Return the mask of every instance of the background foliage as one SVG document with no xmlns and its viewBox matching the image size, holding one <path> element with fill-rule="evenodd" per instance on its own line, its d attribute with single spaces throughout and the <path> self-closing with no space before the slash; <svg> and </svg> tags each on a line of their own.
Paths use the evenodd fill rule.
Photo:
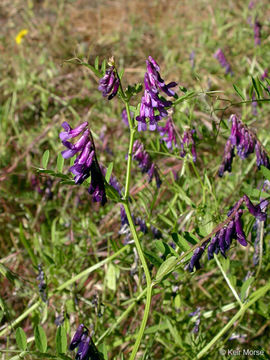
<svg viewBox="0 0 270 360">
<path fill-rule="evenodd" d="M 224 2 L 209 0 L 199 1 L 100 1 L 2 0 L 0 6 L 1 46 L 0 143 L 1 158 L 0 191 L 1 302 L 0 306 L 1 332 L 25 311 L 38 302 L 37 306 L 19 324 L 27 335 L 27 348 L 37 352 L 24 358 L 43 357 L 38 352 L 65 353 L 65 339 L 60 340 L 63 326 L 69 338 L 80 322 L 95 330 L 94 341 L 107 359 L 126 357 L 134 343 L 145 305 L 139 298 L 145 281 L 132 246 L 124 245 L 125 234 L 120 234 L 120 206 L 110 202 L 103 208 L 93 203 L 85 188 L 61 184 L 61 179 L 37 173 L 36 168 L 44 167 L 44 151 L 49 150 L 47 169 L 67 172 L 68 162 L 62 163 L 58 155 L 63 148 L 58 136 L 63 120 L 75 125 L 82 121 L 88 121 L 95 138 L 99 159 L 106 167 L 113 161 L 113 173 L 123 185 L 125 180 L 125 158 L 128 148 L 128 129 L 121 120 L 122 103 L 116 100 L 108 102 L 97 89 L 99 80 L 88 68 L 64 61 L 77 57 L 93 65 L 97 55 L 100 63 L 114 54 L 120 70 L 125 69 L 123 80 L 125 86 L 143 81 L 146 59 L 150 54 L 158 61 L 166 81 L 177 81 L 182 90 L 178 91 L 179 96 L 192 93 L 178 105 L 173 116 L 180 134 L 188 126 L 196 128 L 198 160 L 195 171 L 188 160 L 180 159 L 178 150 L 168 151 L 155 132 L 140 134 L 140 138 L 160 169 L 163 183 L 159 191 L 140 172 L 135 162 L 132 168 L 131 196 L 133 212 L 161 231 L 163 239 L 155 240 L 151 232 L 139 235 L 154 277 L 160 264 L 174 252 L 173 233 L 178 233 L 191 243 L 211 232 L 214 227 L 226 218 L 227 211 L 245 192 L 258 204 L 264 176 L 256 167 L 255 158 L 251 156 L 248 160 L 235 159 L 232 173 L 218 179 L 217 173 L 229 131 L 227 118 L 236 112 L 254 131 L 269 151 L 269 101 L 258 101 L 255 114 L 251 102 L 242 102 L 242 97 L 250 101 L 254 92 L 257 97 L 252 78 L 259 79 L 269 64 L 269 19 L 265 10 L 268 4 L 266 0 L 256 1 L 250 10 L 248 1 Z M 180 267 L 155 287 L 150 316 L 138 358 L 152 359 L 192 358 L 226 325 L 236 312 L 237 304 L 216 262 L 204 260 L 203 270 L 190 274 Z M 269 355 L 269 293 L 250 306 L 245 314 L 211 349 L 211 359 L 222 358 L 218 350 L 223 347 L 262 349 Z M 257 277 L 247 292 L 251 293 L 265 285 L 269 277 L 269 231 L 266 224 L 263 259 L 259 274 L 252 262 L 255 236 L 251 217 L 245 214 L 244 222 L 249 244 L 246 249 L 238 245 L 231 249 L 228 260 L 218 259 L 238 294 L 251 273 Z M 2 359 L 10 359 L 18 349 L 26 350 L 24 336 L 15 326 L 1 337 Z M 38 264 L 42 264 L 49 297 L 47 304 L 41 301 L 38 286 Z M 218 48 L 222 48 L 232 68 L 233 76 L 227 75 L 213 55 Z M 192 333 L 195 319 L 188 315 L 199 307 L 202 315 L 198 336 Z M 256 18 L 262 25 L 260 45 L 255 47 L 253 29 Z M 14 39 L 23 28 L 29 30 L 19 43 Z M 77 280 L 60 287 L 88 268 Z M 193 64 L 189 57 L 193 51 L 195 55 Z M 263 91 L 262 99 L 270 97 Z M 176 181 L 172 170 L 179 174 Z M 46 332 L 46 344 L 41 330 Z M 135 103 L 140 101 L 140 93 Z"/>
</svg>

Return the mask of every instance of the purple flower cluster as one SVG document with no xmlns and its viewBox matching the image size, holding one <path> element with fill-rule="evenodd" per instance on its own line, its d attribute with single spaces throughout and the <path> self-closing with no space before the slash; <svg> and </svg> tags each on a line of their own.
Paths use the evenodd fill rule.
<svg viewBox="0 0 270 360">
<path fill-rule="evenodd" d="M 145 221 L 140 217 L 135 217 L 132 213 L 132 218 L 135 225 L 138 226 L 140 231 L 145 234 L 148 233 L 148 228 Z M 121 225 L 123 227 L 127 225 L 128 227 L 129 225 L 126 213 L 123 205 L 120 205 L 120 209 Z M 151 226 L 151 231 L 154 236 L 154 238 L 158 239 L 162 237 L 162 235 L 160 231 L 152 225 Z"/>
<path fill-rule="evenodd" d="M 186 153 L 185 149 L 185 145 L 189 147 L 190 145 L 191 147 L 191 151 L 193 159 L 194 164 L 195 163 L 197 159 L 197 155 L 196 150 L 195 143 L 193 135 L 195 134 L 195 129 L 190 129 L 192 130 L 185 131 L 182 138 L 181 147 L 181 151 L 180 155 L 181 157 L 185 157 Z"/>
<path fill-rule="evenodd" d="M 147 171 L 148 176 L 148 180 L 149 184 L 152 180 L 154 176 L 155 177 L 157 188 L 159 188 L 160 187 L 162 182 L 159 175 L 156 165 L 152 162 L 150 155 L 144 149 L 144 148 L 143 144 L 138 141 L 140 140 L 136 140 L 133 145 L 133 158 L 137 161 L 142 172 L 142 173 L 146 173 Z"/>
<path fill-rule="evenodd" d="M 169 117 L 166 122 L 165 126 L 163 127 L 158 127 L 158 131 L 162 137 L 161 141 L 162 140 L 165 142 L 168 149 L 172 149 L 174 143 L 175 148 L 176 146 L 177 148 L 176 133 L 174 127 L 173 121 L 171 117 Z"/>
<path fill-rule="evenodd" d="M 262 27 L 259 21 L 257 20 L 255 20 L 254 26 L 253 31 L 254 29 L 254 37 L 255 45 L 260 45 L 261 41 L 261 27 Z"/>
<path fill-rule="evenodd" d="M 75 333 L 71 341 L 69 348 L 71 351 L 78 347 L 78 349 L 75 359 L 76 360 L 89 360 L 94 359 L 101 360 L 101 358 L 97 349 L 92 339 L 89 335 L 89 330 L 83 325 L 85 324 L 80 324 Z"/>
<path fill-rule="evenodd" d="M 231 133 L 229 138 L 226 143 L 222 163 L 219 169 L 219 175 L 221 178 L 226 170 L 231 172 L 231 168 L 234 155 L 234 150 L 236 147 L 238 156 L 242 159 L 247 159 L 248 155 L 255 152 L 256 153 L 257 163 L 258 169 L 262 165 L 270 169 L 270 163 L 269 158 L 265 150 L 262 145 L 259 141 L 254 133 L 245 125 L 242 122 L 236 115 L 231 115 L 230 119 L 231 125 Z"/>
<path fill-rule="evenodd" d="M 226 74 L 227 74 L 231 73 L 229 74 L 233 75 L 233 73 L 231 69 L 231 67 L 226 58 L 225 55 L 221 49 L 219 48 L 214 55 L 214 56 L 219 62 L 222 67 L 225 68 Z"/>
<path fill-rule="evenodd" d="M 231 245 L 233 239 L 235 239 L 243 246 L 247 246 L 246 236 L 243 230 L 241 219 L 243 213 L 243 209 L 239 209 L 243 201 L 246 205 L 250 214 L 260 221 L 265 221 L 268 215 L 263 211 L 268 205 L 268 200 L 262 200 L 259 204 L 255 206 L 250 200 L 247 195 L 244 195 L 227 214 L 230 220 L 227 224 L 220 228 L 219 229 L 212 238 L 211 241 L 207 240 L 199 247 L 195 250 L 189 264 L 187 268 L 192 273 L 195 266 L 196 270 L 201 269 L 200 260 L 208 244 L 208 260 L 210 260 L 214 257 L 214 253 L 217 254 L 220 252 L 222 256 L 226 257 L 226 253 L 229 249 Z"/>
<path fill-rule="evenodd" d="M 117 94 L 119 87 L 120 83 L 114 65 L 111 65 L 106 71 L 105 75 L 100 80 L 98 89 L 102 92 L 103 97 L 108 97 L 108 100 L 111 100 Z"/>
<path fill-rule="evenodd" d="M 74 180 L 76 184 L 82 184 L 91 174 L 91 182 L 88 191 L 92 196 L 94 202 L 101 202 L 103 206 L 107 200 L 105 191 L 104 180 L 95 153 L 95 148 L 90 131 L 87 127 L 89 123 L 85 122 L 73 129 L 70 126 L 66 121 L 62 125 L 65 131 L 60 133 L 59 137 L 62 141 L 63 145 L 68 149 L 62 152 L 62 156 L 66 159 L 70 158 L 79 153 L 79 154 L 75 160 L 74 165 L 70 167 L 69 171 L 70 171 L 75 175 Z M 81 134 L 83 133 L 79 140 L 73 144 L 67 140 L 74 138 Z"/>
<path fill-rule="evenodd" d="M 175 92 L 171 88 L 175 87 L 178 83 L 172 82 L 166 85 L 160 74 L 160 68 L 154 59 L 150 55 L 146 61 L 147 69 L 144 79 L 145 90 L 141 102 L 140 110 L 140 114 L 135 118 L 138 122 L 138 131 L 146 131 L 147 129 L 146 119 L 149 119 L 149 130 L 154 131 L 157 126 L 157 122 L 162 118 L 168 115 L 166 108 L 170 107 L 173 103 L 164 99 L 159 96 L 159 92 L 160 90 L 169 96 L 175 96 Z"/>
</svg>

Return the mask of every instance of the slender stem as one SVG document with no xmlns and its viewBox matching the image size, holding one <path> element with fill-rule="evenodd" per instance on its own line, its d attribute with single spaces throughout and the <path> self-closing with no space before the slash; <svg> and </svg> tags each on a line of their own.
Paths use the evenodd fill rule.
<svg viewBox="0 0 270 360">
<path fill-rule="evenodd" d="M 1 337 L 7 332 L 13 328 L 17 325 L 23 320 L 37 308 L 41 304 L 41 300 L 39 300 L 29 308 L 16 319 L 9 325 L 0 332 L 0 337 Z"/>
<path fill-rule="evenodd" d="M 147 264 L 136 230 L 132 217 L 128 202 L 129 194 L 130 181 L 131 177 L 132 153 L 135 133 L 134 123 L 131 118 L 129 104 L 126 100 L 125 103 L 130 130 L 129 148 L 128 155 L 126 176 L 126 180 L 124 197 L 124 201 L 123 205 L 126 213 L 130 228 L 135 244 L 144 272 L 146 279 L 146 302 L 143 317 L 139 331 L 137 335 L 135 343 L 132 352 L 130 356 L 130 360 L 134 360 L 142 339 L 147 322 L 150 310 L 151 301 L 152 293 L 152 285 L 150 273 Z"/>
<path fill-rule="evenodd" d="M 262 266 L 263 245 L 264 233 L 264 223 L 263 221 L 259 221 L 258 224 L 260 234 L 259 243 L 259 262 L 255 277 L 257 280 Z"/>
<path fill-rule="evenodd" d="M 127 201 L 129 194 L 130 181 L 131 175 L 132 155 L 133 146 L 134 140 L 135 130 L 133 126 L 133 124 L 130 113 L 129 105 L 127 102 L 125 103 L 127 114 L 130 130 L 130 137 L 128 154 L 127 167 L 126 176 L 126 180 L 124 197 L 126 201 Z"/>
<path fill-rule="evenodd" d="M 252 299 L 241 307 L 238 312 L 234 315 L 224 328 L 198 353 L 196 359 L 201 359 L 205 354 L 209 352 L 210 348 L 216 343 L 223 334 L 227 332 L 230 328 L 238 319 L 242 317 L 248 308 L 260 298 L 265 295 L 265 293 L 269 291 L 270 289 L 270 281 L 269 283 L 258 290 L 254 293 L 252 295 Z"/>
<path fill-rule="evenodd" d="M 129 360 L 134 360 L 142 339 L 147 322 L 150 310 L 151 301 L 152 293 L 152 286 L 151 279 L 149 271 L 143 252 L 136 230 L 129 207 L 127 201 L 124 205 L 125 210 L 129 223 L 131 232 L 133 236 L 138 253 L 140 259 L 142 264 L 146 279 L 146 303 L 143 317 L 139 331 L 131 354 Z"/>
<path fill-rule="evenodd" d="M 132 299 L 133 302 L 132 303 L 121 315 L 114 324 L 103 333 L 99 338 L 96 343 L 96 345 L 98 345 L 104 337 L 108 336 L 127 316 L 130 312 L 135 306 L 138 301 L 146 294 L 147 290 L 146 287 L 140 294 L 137 298 Z"/>
<path fill-rule="evenodd" d="M 223 276 L 232 292 L 235 298 L 241 307 L 243 306 L 243 304 L 240 299 L 237 293 L 226 274 L 221 264 L 218 259 L 217 255 L 215 254 L 214 253 L 214 257 L 217 264 L 219 268 L 220 269 Z"/>
</svg>

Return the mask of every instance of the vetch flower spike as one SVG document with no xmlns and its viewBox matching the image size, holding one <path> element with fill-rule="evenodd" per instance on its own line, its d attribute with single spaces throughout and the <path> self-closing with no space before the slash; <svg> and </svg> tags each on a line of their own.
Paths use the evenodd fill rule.
<svg viewBox="0 0 270 360">
<path fill-rule="evenodd" d="M 180 155 L 181 157 L 185 157 L 186 153 L 185 149 L 185 145 L 189 147 L 190 145 L 191 147 L 191 152 L 193 160 L 194 164 L 195 163 L 197 159 L 197 155 L 196 150 L 194 137 L 193 137 L 195 133 L 195 129 L 191 129 L 184 132 L 181 145 L 181 150 Z"/>
<path fill-rule="evenodd" d="M 91 182 L 88 191 L 92 196 L 93 202 L 100 202 L 103 206 L 107 200 L 105 191 L 104 178 L 98 163 L 95 150 L 95 146 L 93 140 L 90 130 L 85 128 L 89 125 L 87 122 L 82 123 L 73 130 L 68 123 L 64 122 L 62 126 L 66 131 L 59 134 L 61 141 L 68 149 L 62 152 L 62 156 L 66 159 L 70 158 L 79 153 L 73 164 L 68 170 L 74 175 L 75 184 L 82 184 L 91 174 Z M 73 144 L 66 140 L 79 136 L 83 131 L 83 133 L 79 140 Z"/>
<path fill-rule="evenodd" d="M 231 67 L 227 60 L 223 51 L 219 48 L 214 55 L 214 56 L 219 62 L 222 67 L 226 69 L 225 70 L 226 74 L 230 74 L 233 75 L 233 73 L 231 69 Z"/>
<path fill-rule="evenodd" d="M 136 140 L 133 145 L 133 158 L 137 161 L 142 172 L 143 173 L 148 173 L 148 180 L 149 184 L 152 180 L 154 176 L 155 177 L 157 188 L 161 187 L 162 182 L 160 178 L 159 173 L 157 167 L 152 161 L 150 155 L 144 149 L 144 148 L 143 144 L 138 141 L 140 140 Z"/>
<path fill-rule="evenodd" d="M 257 164 L 258 168 L 262 165 L 270 169 L 270 161 L 268 155 L 266 151 L 256 136 L 237 116 L 233 114 L 230 118 L 229 122 L 231 122 L 231 133 L 229 138 L 226 143 L 222 162 L 218 173 L 221 178 L 226 170 L 227 171 L 231 172 L 232 168 L 232 163 L 234 156 L 234 153 L 236 147 L 238 156 L 242 159 L 246 159 L 250 154 L 255 152 L 257 160 Z"/>
<path fill-rule="evenodd" d="M 149 129 L 152 131 L 156 130 L 157 126 L 157 122 L 162 118 L 168 115 L 167 109 L 172 105 L 172 102 L 166 100 L 159 95 L 159 91 L 163 91 L 166 95 L 171 96 L 176 96 L 175 92 L 171 88 L 175 87 L 178 83 L 172 82 L 166 85 L 159 72 L 160 68 L 154 59 L 150 55 L 146 61 L 147 69 L 144 79 L 145 90 L 141 102 L 140 110 L 140 114 L 135 118 L 138 122 L 138 131 L 147 131 L 147 126 L 146 119 L 149 119 Z"/>
<path fill-rule="evenodd" d="M 210 244 L 208 246 L 208 260 L 213 259 L 214 253 L 217 254 L 220 252 L 222 256 L 226 258 L 226 253 L 229 249 L 231 245 L 233 239 L 235 239 L 243 246 L 247 246 L 246 236 L 243 230 L 243 227 L 241 219 L 243 212 L 240 208 L 242 204 L 246 204 L 247 207 L 251 215 L 252 215 L 256 218 L 256 222 L 259 221 L 265 221 L 267 216 L 265 210 L 268 205 L 268 200 L 262 199 L 259 204 L 255 205 L 251 202 L 247 195 L 242 196 L 228 213 L 227 216 L 230 218 L 222 225 L 217 226 L 217 229 L 211 241 L 209 239 L 209 237 L 203 242 L 201 246 L 195 249 L 187 268 L 191 273 L 195 267 L 197 271 L 201 267 L 199 261 L 202 256 L 207 245 L 210 241 Z"/>
<path fill-rule="evenodd" d="M 120 84 L 120 82 L 115 68 L 114 63 L 111 63 L 105 74 L 100 80 L 98 89 L 102 92 L 103 97 L 108 97 L 108 100 L 111 100 L 117 94 Z"/>
<path fill-rule="evenodd" d="M 161 141 L 162 139 L 165 143 L 168 149 L 172 149 L 174 143 L 175 148 L 176 146 L 177 148 L 176 133 L 174 127 L 173 122 L 171 117 L 169 117 L 164 127 L 158 127 L 158 130 L 161 136 L 162 136 Z"/>
</svg>

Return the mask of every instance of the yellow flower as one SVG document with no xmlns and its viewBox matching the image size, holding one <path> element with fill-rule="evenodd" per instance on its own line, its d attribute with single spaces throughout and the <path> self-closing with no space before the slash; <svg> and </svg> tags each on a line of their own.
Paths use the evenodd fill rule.
<svg viewBox="0 0 270 360">
<path fill-rule="evenodd" d="M 15 39 L 16 43 L 19 44 L 21 43 L 23 37 L 27 35 L 28 34 L 28 30 L 26 29 L 24 29 L 20 31 L 17 35 Z"/>
</svg>

